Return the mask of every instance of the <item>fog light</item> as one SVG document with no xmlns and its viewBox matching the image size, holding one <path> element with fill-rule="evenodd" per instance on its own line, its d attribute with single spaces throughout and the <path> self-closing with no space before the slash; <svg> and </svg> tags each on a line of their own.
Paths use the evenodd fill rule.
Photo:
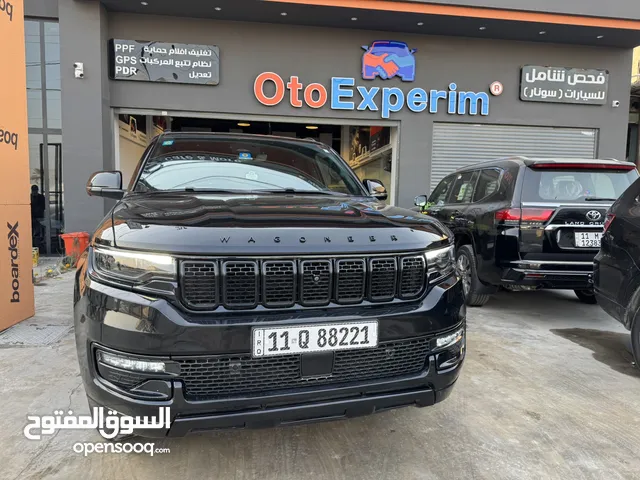
<svg viewBox="0 0 640 480">
<path fill-rule="evenodd" d="M 163 373 L 165 372 L 165 363 L 162 361 L 152 360 L 145 360 L 137 358 L 131 358 L 103 351 L 97 351 L 97 357 L 98 361 L 110 366 L 126 370 L 140 372 Z"/>
<path fill-rule="evenodd" d="M 464 329 L 459 329 L 459 330 L 449 335 L 437 338 L 436 343 L 436 347 L 439 349 L 448 347 L 455 344 L 459 342 L 463 339 L 464 333 Z"/>
</svg>

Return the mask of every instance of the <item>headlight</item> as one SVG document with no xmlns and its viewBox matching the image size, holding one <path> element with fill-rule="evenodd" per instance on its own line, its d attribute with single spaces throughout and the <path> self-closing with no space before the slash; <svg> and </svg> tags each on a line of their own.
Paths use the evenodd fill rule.
<svg viewBox="0 0 640 480">
<path fill-rule="evenodd" d="M 135 283 L 142 283 L 153 279 L 174 280 L 177 274 L 177 269 L 175 260 L 170 256 L 137 252 L 99 249 L 93 249 L 93 265 L 96 271 L 102 275 Z"/>
<path fill-rule="evenodd" d="M 455 257 L 454 246 L 449 246 L 447 247 L 424 252 L 430 279 L 434 273 L 439 277 L 448 273 L 454 270 L 455 262 Z"/>
<path fill-rule="evenodd" d="M 451 334 L 441 337 L 437 338 L 436 343 L 436 347 L 439 349 L 448 347 L 455 344 L 459 342 L 463 339 L 464 333 L 464 329 L 459 329 L 459 330 Z"/>
</svg>

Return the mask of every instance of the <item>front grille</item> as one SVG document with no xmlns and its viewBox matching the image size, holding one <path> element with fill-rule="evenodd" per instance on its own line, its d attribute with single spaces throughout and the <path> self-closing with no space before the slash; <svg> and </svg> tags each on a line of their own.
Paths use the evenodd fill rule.
<svg viewBox="0 0 640 480">
<path fill-rule="evenodd" d="M 400 296 L 403 298 L 416 298 L 422 291 L 424 283 L 425 269 L 425 259 L 421 256 L 415 256 L 413 257 L 406 257 L 401 259 L 401 277 Z"/>
<path fill-rule="evenodd" d="M 376 302 L 391 302 L 397 299 L 408 300 L 417 298 L 424 292 L 426 269 L 423 255 L 346 258 L 271 259 L 259 260 L 186 260 L 181 262 L 180 291 L 183 303 L 189 308 L 195 310 L 213 310 L 221 305 L 228 309 L 252 309 L 260 305 L 269 308 L 286 308 L 298 305 L 305 307 L 319 307 L 331 304 L 354 305 L 365 301 Z"/>
<path fill-rule="evenodd" d="M 335 352 L 333 371 L 329 376 L 305 378 L 301 377 L 301 356 L 297 355 L 267 358 L 254 358 L 249 354 L 223 356 L 176 358 L 181 368 L 180 378 L 184 381 L 185 397 L 190 400 L 205 400 L 257 394 L 264 394 L 284 390 L 326 385 L 350 383 L 372 380 L 380 380 L 416 374 L 424 370 L 429 346 L 429 339 L 424 337 L 414 339 L 382 343 L 376 348 Z"/>
</svg>

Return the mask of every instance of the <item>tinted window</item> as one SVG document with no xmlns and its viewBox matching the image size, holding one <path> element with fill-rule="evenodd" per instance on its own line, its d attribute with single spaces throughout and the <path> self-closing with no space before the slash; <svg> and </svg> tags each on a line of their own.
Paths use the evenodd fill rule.
<svg viewBox="0 0 640 480">
<path fill-rule="evenodd" d="M 500 176 L 502 171 L 498 169 L 485 169 L 480 172 L 474 194 L 473 201 L 476 202 L 487 198 L 493 195 L 498 191 L 500 184 Z"/>
<path fill-rule="evenodd" d="M 455 204 L 470 203 L 473 195 L 474 186 L 477 172 L 465 172 L 467 173 L 457 174 L 450 198 L 450 203 Z"/>
<path fill-rule="evenodd" d="M 158 191 L 191 189 L 200 190 L 219 190 L 244 192 L 277 191 L 287 189 L 309 192 L 327 192 L 366 195 L 359 181 L 340 157 L 325 145 L 308 142 L 297 142 L 266 137 L 212 137 L 195 136 L 175 138 L 165 137 L 158 141 L 149 158 L 144 164 L 135 191 Z"/>
<path fill-rule="evenodd" d="M 452 175 L 452 176 L 447 177 L 440 182 L 431 194 L 429 198 L 429 203 L 436 206 L 443 205 L 447 202 L 447 198 L 452 184 L 456 177 Z"/>
<path fill-rule="evenodd" d="M 598 199 L 617 199 L 639 176 L 636 171 L 601 170 L 595 171 L 583 170 L 579 171 L 561 170 L 535 170 L 527 168 L 525 174 L 522 197 L 522 201 L 557 201 L 586 202 Z"/>
</svg>

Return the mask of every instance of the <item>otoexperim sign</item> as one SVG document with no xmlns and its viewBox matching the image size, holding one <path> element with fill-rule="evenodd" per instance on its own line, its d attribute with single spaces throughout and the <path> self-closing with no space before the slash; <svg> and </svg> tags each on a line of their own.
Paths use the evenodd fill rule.
<svg viewBox="0 0 640 480">
<path fill-rule="evenodd" d="M 287 97 L 290 105 L 296 108 L 308 107 L 318 109 L 328 104 L 334 110 L 379 111 L 382 118 L 390 118 L 391 114 L 406 108 L 415 113 L 427 112 L 435 115 L 442 111 L 454 115 L 488 115 L 490 99 L 486 92 L 477 92 L 459 91 L 456 83 L 450 83 L 447 90 L 425 89 L 417 87 L 406 91 L 398 87 L 385 87 L 356 85 L 356 79 L 348 77 L 332 77 L 329 88 L 319 83 L 310 83 L 305 86 L 297 76 L 290 76 L 287 82 L 275 72 L 264 72 L 256 77 L 253 88 L 256 99 L 264 105 L 270 107 L 278 105 Z"/>
</svg>

